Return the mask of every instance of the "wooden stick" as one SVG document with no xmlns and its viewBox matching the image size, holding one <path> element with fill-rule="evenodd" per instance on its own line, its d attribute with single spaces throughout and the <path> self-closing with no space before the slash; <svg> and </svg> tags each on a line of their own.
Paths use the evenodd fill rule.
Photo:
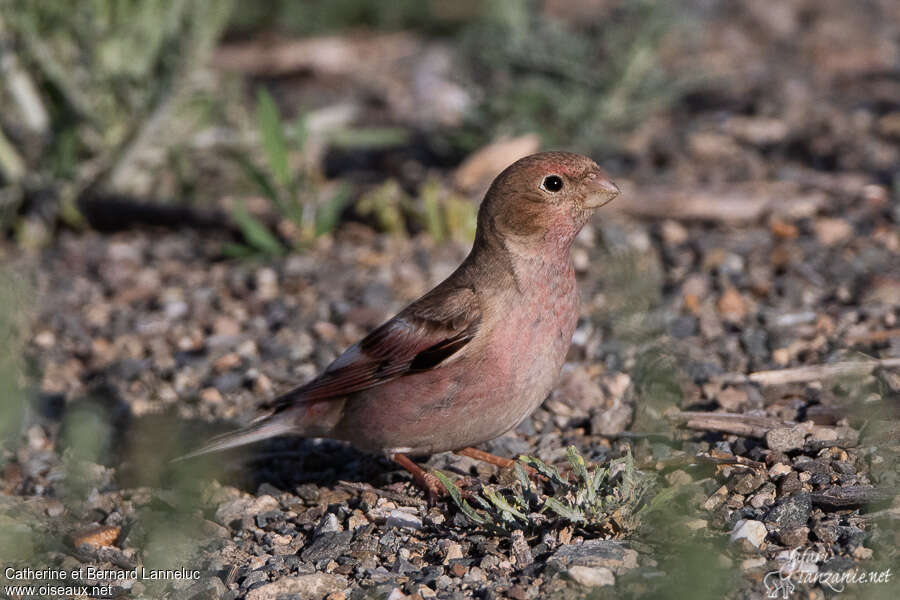
<svg viewBox="0 0 900 600">
<path fill-rule="evenodd" d="M 870 344 L 883 342 L 893 338 L 900 338 L 900 328 L 896 328 L 894 329 L 880 330 L 852 335 L 848 335 L 846 339 L 848 344 Z"/>
<path fill-rule="evenodd" d="M 720 413 L 683 411 L 667 415 L 671 420 L 683 421 L 685 426 L 692 429 L 729 433 L 746 437 L 752 437 L 763 438 L 769 430 L 784 426 L 790 426 L 796 424 L 786 424 L 782 421 L 774 418 L 734 413 Z"/>
<path fill-rule="evenodd" d="M 880 368 L 900 368 L 900 358 L 885 358 L 876 360 L 853 362 L 849 361 L 827 364 L 803 366 L 794 368 L 753 372 L 748 375 L 732 373 L 713 378 L 716 382 L 733 384 L 740 383 L 754 383 L 764 386 L 811 382 L 842 377 L 861 377 L 870 374 Z"/>
</svg>

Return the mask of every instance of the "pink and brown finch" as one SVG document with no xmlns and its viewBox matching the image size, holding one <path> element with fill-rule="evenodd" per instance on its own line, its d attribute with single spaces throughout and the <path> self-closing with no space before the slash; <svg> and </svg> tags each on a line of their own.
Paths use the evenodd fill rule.
<svg viewBox="0 0 900 600">
<path fill-rule="evenodd" d="M 577 321 L 579 300 L 569 248 L 594 209 L 616 198 L 618 189 L 594 161 L 582 155 L 551 151 L 523 158 L 504 170 L 492 183 L 479 209 L 475 242 L 467 258 L 447 279 L 345 351 L 316 378 L 278 398 L 267 407 L 267 413 L 242 430 L 219 437 L 189 456 L 225 449 L 284 434 L 342 439 L 365 451 L 385 453 L 413 474 L 415 480 L 433 495 L 440 485 L 406 456 L 453 451 L 502 464 L 507 461 L 469 448 L 509 431 L 530 414 L 548 395 L 565 359 Z"/>
</svg>

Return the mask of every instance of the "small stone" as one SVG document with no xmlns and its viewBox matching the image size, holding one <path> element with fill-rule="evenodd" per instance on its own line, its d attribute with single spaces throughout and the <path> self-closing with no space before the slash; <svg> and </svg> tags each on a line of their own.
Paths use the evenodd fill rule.
<svg viewBox="0 0 900 600">
<path fill-rule="evenodd" d="M 560 547 L 547 561 L 548 566 L 558 571 L 567 570 L 574 566 L 595 567 L 604 567 L 612 569 L 617 573 L 637 567 L 637 552 L 620 542 L 611 540 L 590 540 L 579 544 L 571 544 Z"/>
<path fill-rule="evenodd" d="M 610 586 L 615 584 L 615 576 L 610 568 L 603 567 L 572 566 L 565 572 L 572 580 L 581 585 L 587 587 Z"/>
<path fill-rule="evenodd" d="M 675 246 L 680 245 L 688 240 L 689 234 L 686 228 L 677 221 L 669 219 L 664 221 L 661 226 L 660 232 L 667 245 Z"/>
<path fill-rule="evenodd" d="M 448 546 L 446 555 L 443 561 L 443 564 L 447 565 L 453 560 L 463 558 L 463 555 L 461 545 L 457 543 L 452 543 Z"/>
<path fill-rule="evenodd" d="M 226 526 L 233 521 L 241 518 L 245 516 L 255 516 L 258 514 L 278 509 L 279 505 L 278 501 L 273 497 L 269 495 L 262 495 L 256 498 L 250 497 L 242 497 L 220 504 L 216 511 L 215 515 L 216 521 Z"/>
<path fill-rule="evenodd" d="M 240 323 L 236 320 L 227 316 L 219 315 L 213 320 L 213 331 L 215 335 L 228 337 L 240 335 L 241 330 Z"/>
<path fill-rule="evenodd" d="M 298 600 L 320 600 L 328 594 L 342 592 L 348 585 L 345 577 L 338 575 L 319 573 L 299 576 L 285 577 L 274 582 L 263 585 L 248 592 L 246 596 L 246 600 L 275 600 L 279 598 L 289 596 Z"/>
<path fill-rule="evenodd" d="M 784 452 L 800 448 L 803 446 L 807 429 L 801 426 L 795 426 L 793 427 L 781 427 L 770 430 L 766 433 L 766 442 L 769 449 Z"/>
<path fill-rule="evenodd" d="M 789 364 L 791 360 L 791 355 L 790 351 L 786 348 L 779 348 L 772 351 L 772 360 L 778 365 L 783 367 Z"/>
<path fill-rule="evenodd" d="M 272 268 L 267 267 L 257 270 L 255 278 L 256 288 L 256 293 L 259 298 L 264 301 L 272 300 L 278 297 L 279 293 L 278 279 L 277 274 Z"/>
<path fill-rule="evenodd" d="M 774 480 L 779 478 L 792 472 L 792 468 L 788 464 L 782 463 L 776 463 L 770 467 L 768 472 L 769 478 Z"/>
<path fill-rule="evenodd" d="M 401 510 L 392 510 L 389 514 L 386 520 L 386 526 L 389 527 L 405 528 L 417 530 L 421 529 L 423 525 L 421 519 L 417 516 Z"/>
<path fill-rule="evenodd" d="M 762 522 L 753 520 L 741 519 L 735 524 L 730 537 L 730 542 L 732 543 L 748 545 L 753 548 L 759 548 L 765 540 L 768 531 Z"/>
<path fill-rule="evenodd" d="M 778 482 L 778 496 L 787 496 L 803 489 L 802 483 L 799 475 L 796 471 L 792 471 Z"/>
<path fill-rule="evenodd" d="M 746 495 L 758 489 L 766 480 L 766 472 L 753 469 L 751 470 L 737 473 L 729 479 L 728 486 L 732 491 L 739 494 Z"/>
<path fill-rule="evenodd" d="M 314 536 L 318 537 L 323 534 L 341 531 L 341 526 L 335 514 L 331 513 L 325 514 L 317 525 L 314 531 Z"/>
<path fill-rule="evenodd" d="M 368 525 L 369 521 L 367 517 L 359 510 L 355 510 L 353 514 L 348 518 L 347 529 L 352 531 L 360 527 Z"/>
<path fill-rule="evenodd" d="M 729 492 L 727 486 L 722 486 L 703 503 L 702 508 L 707 511 L 711 511 L 716 509 L 719 506 L 727 499 Z"/>
<path fill-rule="evenodd" d="M 767 484 L 761 488 L 761 490 L 750 498 L 750 505 L 754 508 L 761 508 L 772 505 L 775 500 L 775 486 L 771 484 Z"/>
<path fill-rule="evenodd" d="M 222 581 L 217 577 L 208 577 L 195 583 L 174 596 L 180 600 L 218 600 L 228 591 Z"/>
<path fill-rule="evenodd" d="M 779 529 L 786 529 L 800 527 L 806 525 L 812 508 L 811 499 L 809 493 L 799 493 L 787 497 L 779 501 L 769 509 L 765 517 L 765 522 L 774 522 Z"/>
<path fill-rule="evenodd" d="M 808 542 L 809 528 L 805 526 L 780 530 L 778 534 L 778 537 L 781 544 L 789 548 L 794 548 L 802 546 Z"/>
<path fill-rule="evenodd" d="M 744 299 L 735 287 L 727 287 L 717 302 L 717 308 L 721 316 L 728 321 L 737 322 L 742 321 L 747 313 L 747 307 Z"/>
<path fill-rule="evenodd" d="M 324 533 L 318 536 L 302 551 L 301 556 L 302 560 L 314 563 L 324 560 L 333 560 L 340 556 L 349 550 L 353 535 L 353 531 L 339 531 Z"/>
<path fill-rule="evenodd" d="M 56 345 L 56 338 L 53 332 L 48 330 L 44 330 L 37 334 L 34 338 L 34 343 L 41 348 L 46 350 L 51 348 Z"/>
<path fill-rule="evenodd" d="M 121 528 L 117 526 L 96 526 L 81 531 L 73 536 L 73 546 L 77 548 L 82 545 L 101 547 L 112 546 L 115 542 L 121 532 Z"/>
<path fill-rule="evenodd" d="M 238 367 L 241 365 L 242 360 L 239 354 L 232 352 L 222 356 L 215 361 L 213 367 L 219 372 L 224 372 L 229 371 Z"/>
<path fill-rule="evenodd" d="M 511 536 L 511 547 L 512 553 L 516 560 L 516 567 L 521 568 L 527 566 L 533 563 L 533 557 L 529 546 L 522 530 L 514 530 Z"/>
<path fill-rule="evenodd" d="M 816 236 L 823 245 L 832 246 L 847 240 L 852 236 L 854 232 L 852 224 L 843 219 L 837 218 L 820 218 L 815 222 L 814 227 Z"/>
<path fill-rule="evenodd" d="M 403 592 L 401 588 L 393 588 L 385 600 L 402 600 L 406 599 L 406 595 Z"/>
<path fill-rule="evenodd" d="M 716 397 L 718 404 L 724 409 L 730 412 L 736 412 L 748 402 L 748 394 L 745 390 L 732 387 L 721 390 Z"/>
<path fill-rule="evenodd" d="M 225 400 L 221 394 L 216 388 L 212 387 L 208 387 L 200 391 L 199 396 L 203 403 L 208 404 L 220 404 Z"/>
</svg>

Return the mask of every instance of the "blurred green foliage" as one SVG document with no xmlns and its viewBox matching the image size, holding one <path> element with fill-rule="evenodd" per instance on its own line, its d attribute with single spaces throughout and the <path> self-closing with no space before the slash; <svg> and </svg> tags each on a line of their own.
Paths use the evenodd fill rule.
<svg viewBox="0 0 900 600">
<path fill-rule="evenodd" d="M 20 275 L 8 268 L 0 268 L 0 449 L 9 440 L 16 439 L 20 433 L 25 403 L 25 393 L 21 386 L 25 337 L 27 297 L 28 285 Z M 0 465 L 4 461 L 0 454 Z"/>
<path fill-rule="evenodd" d="M 538 132 L 546 145 L 566 147 L 596 155 L 608 154 L 618 143 L 617 136 L 651 113 L 670 102 L 682 91 L 663 68 L 657 52 L 660 42 L 673 23 L 673 12 L 669 4 L 658 0 L 631 0 L 613 4 L 607 14 L 577 26 L 540 13 L 531 2 L 492 3 L 484 18 L 474 22 L 461 33 L 460 46 L 472 76 L 471 85 L 480 91 L 480 104 L 470 115 L 471 126 L 490 135 Z"/>
<path fill-rule="evenodd" d="M 317 236 L 331 232 L 337 224 L 341 212 L 349 200 L 347 191 L 342 188 L 322 201 L 321 177 L 312 166 L 302 162 L 304 146 L 307 138 L 303 115 L 292 125 L 285 124 L 275 101 L 267 90 L 260 88 L 257 94 L 256 121 L 265 166 L 257 166 L 250 154 L 236 149 L 231 155 L 260 195 L 269 202 L 276 215 L 287 227 L 282 228 L 282 233 L 298 247 L 308 244 Z M 234 255 L 243 255 L 251 251 L 274 256 L 284 253 L 285 249 L 277 233 L 250 212 L 241 198 L 236 198 L 231 210 L 231 217 L 242 233 L 246 246 L 229 246 L 225 249 Z"/>
<path fill-rule="evenodd" d="M 334 0 L 318 1 L 272 0 L 266 3 L 238 3 L 231 21 L 231 28 L 238 33 L 250 33 L 265 29 L 277 30 L 289 35 L 311 35 L 351 28 L 372 28 L 386 30 L 415 29 L 432 33 L 452 32 L 465 22 L 482 12 L 486 3 L 478 0 L 458 0 L 454 2 L 439 0 L 396 0 L 387 2 L 375 0 Z"/>
<path fill-rule="evenodd" d="M 494 0 L 461 2 L 346 0 L 301 3 L 282 0 L 265 5 L 239 4 L 230 25 L 235 32 L 246 34 L 268 28 L 292 35 L 311 35 L 331 33 L 349 28 L 410 29 L 429 35 L 444 35 L 459 51 L 461 69 L 458 76 L 478 100 L 469 114 L 466 126 L 450 134 L 449 139 L 468 151 L 499 136 L 538 132 L 547 146 L 560 146 L 600 155 L 616 150 L 620 135 L 658 109 L 663 108 L 685 92 L 689 82 L 667 73 L 657 52 L 664 35 L 677 23 L 675 9 L 663 0 L 626 0 L 596 6 L 579 18 L 559 19 L 536 0 Z"/>
<path fill-rule="evenodd" d="M 59 216 L 71 224 L 80 223 L 75 203 L 83 191 L 102 182 L 131 180 L 140 151 L 164 138 L 170 144 L 179 137 L 168 126 L 172 114 L 192 87 L 191 77 L 207 58 L 231 11 L 231 0 L 176 0 L 168 3 L 149 0 L 86 0 L 82 2 L 34 2 L 27 0 L 0 0 L 0 37 L 5 45 L 4 56 L 16 66 L 16 81 L 27 81 L 35 93 L 15 94 L 11 85 L 3 96 L 11 105 L 0 117 L 3 130 L 17 132 L 17 154 L 25 163 L 27 174 L 18 180 L 0 165 L 8 183 L 24 185 L 27 189 L 44 189 L 59 197 Z M 22 114 L 47 114 L 47 124 L 33 118 L 28 132 L 21 125 Z"/>
</svg>

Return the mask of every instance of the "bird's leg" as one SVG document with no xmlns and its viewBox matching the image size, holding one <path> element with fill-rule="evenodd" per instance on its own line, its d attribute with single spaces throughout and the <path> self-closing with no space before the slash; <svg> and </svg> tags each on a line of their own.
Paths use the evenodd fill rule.
<svg viewBox="0 0 900 600">
<path fill-rule="evenodd" d="M 442 483 L 432 474 L 426 472 L 407 456 L 399 453 L 395 453 L 390 458 L 411 474 L 415 484 L 425 492 L 430 502 L 432 502 L 438 498 L 447 494 L 446 490 Z"/>
<path fill-rule="evenodd" d="M 453 452 L 459 455 L 464 456 L 503 468 L 508 468 L 514 464 L 513 460 L 495 455 L 472 447 L 467 447 Z"/>
<path fill-rule="evenodd" d="M 515 462 L 514 460 L 502 457 L 471 447 L 467 447 L 453 452 L 459 455 L 465 456 L 503 468 L 511 467 Z M 539 474 L 537 470 L 527 465 L 522 465 L 530 478 L 539 482 L 545 482 L 546 478 Z"/>
</svg>

